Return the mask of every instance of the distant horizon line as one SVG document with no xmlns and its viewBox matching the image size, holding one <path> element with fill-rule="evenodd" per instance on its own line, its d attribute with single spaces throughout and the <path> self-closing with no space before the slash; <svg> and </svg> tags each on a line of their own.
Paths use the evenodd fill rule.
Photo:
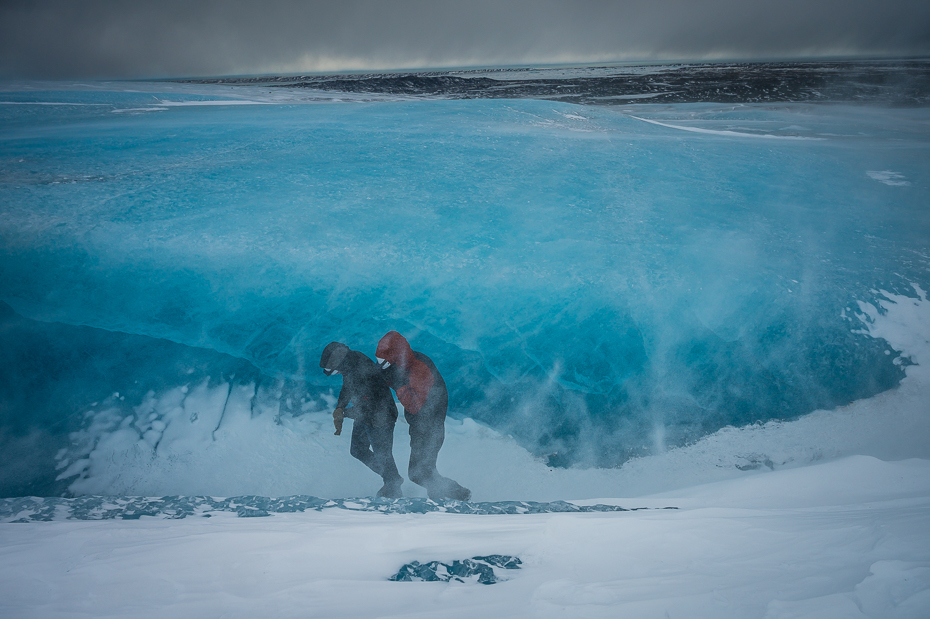
<svg viewBox="0 0 930 619">
<path fill-rule="evenodd" d="M 734 57 L 710 59 L 624 60 L 620 61 L 551 63 L 500 65 L 445 65 L 333 70 L 329 71 L 297 71 L 230 74 L 213 74 L 161 77 L 108 78 L 103 77 L 41 78 L 0 78 L 7 81 L 30 79 L 41 81 L 87 80 L 92 81 L 158 82 L 168 82 L 279 77 L 309 77 L 322 76 L 445 73 L 493 71 L 502 71 L 576 69 L 589 69 L 619 67 L 636 67 L 678 65 L 709 65 L 778 63 L 795 64 L 818 62 L 831 63 L 914 61 L 930 61 L 930 55 L 886 55 L 865 54 L 861 55 Z"/>
</svg>

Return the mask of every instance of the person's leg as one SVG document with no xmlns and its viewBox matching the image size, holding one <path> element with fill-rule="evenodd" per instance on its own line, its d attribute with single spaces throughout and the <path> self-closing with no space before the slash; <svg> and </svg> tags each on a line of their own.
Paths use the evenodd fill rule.
<svg viewBox="0 0 930 619">
<path fill-rule="evenodd" d="M 433 499 L 433 491 L 438 473 L 436 466 L 439 451 L 444 440 L 444 425 L 438 425 L 427 417 L 419 415 L 407 417 L 410 424 L 410 444 L 411 450 L 408 471 L 409 480 L 428 489 L 429 497 Z"/>
<path fill-rule="evenodd" d="M 375 455 L 370 448 L 371 441 L 369 437 L 370 427 L 363 421 L 356 419 L 353 423 L 353 428 L 350 447 L 350 454 L 376 473 L 380 475 L 380 471 L 376 464 Z"/>
<path fill-rule="evenodd" d="M 410 423 L 411 453 L 408 474 L 411 481 L 426 488 L 429 498 L 434 499 L 452 498 L 458 500 L 470 500 L 471 492 L 451 479 L 444 477 L 438 473 L 437 466 L 438 454 L 444 441 L 444 432 L 445 410 L 431 410 L 425 405 L 418 415 L 406 417 Z"/>
<path fill-rule="evenodd" d="M 404 479 L 399 475 L 392 452 L 394 423 L 382 426 L 370 426 L 368 433 L 371 446 L 373 450 L 373 469 L 384 479 L 384 485 L 376 496 L 391 498 L 399 498 L 403 496 L 401 488 Z"/>
</svg>

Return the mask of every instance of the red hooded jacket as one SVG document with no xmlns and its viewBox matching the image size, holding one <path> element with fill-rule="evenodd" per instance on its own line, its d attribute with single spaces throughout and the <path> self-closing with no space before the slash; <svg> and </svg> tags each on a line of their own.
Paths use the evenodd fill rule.
<svg viewBox="0 0 930 619">
<path fill-rule="evenodd" d="M 415 414 L 422 408 L 434 383 L 433 373 L 427 364 L 417 358 L 406 339 L 399 333 L 395 331 L 390 331 L 379 341 L 376 351 L 376 357 L 390 362 L 396 369 L 392 372 L 388 382 L 394 389 L 406 413 Z"/>
</svg>

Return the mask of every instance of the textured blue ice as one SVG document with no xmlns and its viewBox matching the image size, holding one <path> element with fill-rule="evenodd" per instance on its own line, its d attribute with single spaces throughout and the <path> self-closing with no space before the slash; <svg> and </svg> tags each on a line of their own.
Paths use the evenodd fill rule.
<svg viewBox="0 0 930 619">
<path fill-rule="evenodd" d="M 522 561 L 517 557 L 509 555 L 490 555 L 488 556 L 477 556 L 470 559 L 455 560 L 450 564 L 434 561 L 423 563 L 415 561 L 403 565 L 395 575 L 391 576 L 388 580 L 396 582 L 436 581 L 475 582 L 488 585 L 502 581 L 495 572 L 494 567 L 507 570 L 521 569 Z"/>
<path fill-rule="evenodd" d="M 546 502 L 521 501 L 467 502 L 452 500 L 433 501 L 425 498 L 402 498 L 396 499 L 374 498 L 330 499 L 301 495 L 273 498 L 258 496 L 244 496 L 225 498 L 198 496 L 133 497 L 86 496 L 70 498 L 48 497 L 0 498 L 0 522 L 40 522 L 70 520 L 138 519 L 144 516 L 162 519 L 180 519 L 190 517 L 209 517 L 223 513 L 234 513 L 239 517 L 264 517 L 274 514 L 293 513 L 334 509 L 392 514 L 413 514 L 438 513 L 484 515 L 610 512 L 640 511 L 648 508 L 639 507 L 629 508 L 606 504 L 580 505 L 564 501 Z M 659 509 L 678 509 L 672 506 Z"/>
<path fill-rule="evenodd" d="M 874 289 L 909 291 L 911 282 L 929 288 L 930 174 L 928 111 L 834 106 L 718 106 L 698 104 L 598 108 L 531 100 L 399 101 L 248 105 L 164 105 L 210 99 L 203 94 L 122 92 L 127 86 L 52 91 L 6 88 L 0 107 L 0 301 L 6 302 L 2 432 L 73 427 L 67 416 L 112 391 L 197 368 L 204 376 L 250 372 L 300 383 L 312 394 L 339 386 L 317 371 L 323 345 L 336 339 L 371 355 L 382 333 L 397 329 L 436 361 L 452 391 L 452 416 L 472 416 L 507 432 L 554 464 L 617 464 L 630 456 L 693 440 L 722 426 L 793 417 L 892 388 L 903 374 L 884 342 L 863 335 L 849 308 L 872 298 Z M 676 125 L 731 133 L 687 133 Z"/>
</svg>

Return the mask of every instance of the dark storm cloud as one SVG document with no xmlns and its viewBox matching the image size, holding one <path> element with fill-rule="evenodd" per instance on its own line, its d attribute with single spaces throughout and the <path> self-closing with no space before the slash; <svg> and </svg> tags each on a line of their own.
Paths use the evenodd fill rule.
<svg viewBox="0 0 930 619">
<path fill-rule="evenodd" d="M 646 1 L 566 0 L 395 0 L 343 0 L 338 2 L 254 1 L 173 1 L 59 0 L 28 2 L 7 0 L 0 5 L 0 75 L 28 77 L 154 77 L 477 65 L 594 62 L 621 60 L 793 57 L 827 55 L 913 55 L 930 53 L 930 4 L 924 0 L 660 0 Z"/>
</svg>

